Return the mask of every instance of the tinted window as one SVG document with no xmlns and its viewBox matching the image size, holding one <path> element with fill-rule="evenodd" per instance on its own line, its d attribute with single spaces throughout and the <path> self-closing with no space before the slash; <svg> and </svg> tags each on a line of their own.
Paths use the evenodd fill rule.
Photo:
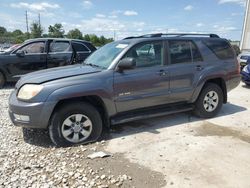
<svg viewBox="0 0 250 188">
<path fill-rule="evenodd" d="M 70 51 L 70 43 L 66 41 L 58 41 L 50 43 L 50 52 L 66 52 Z"/>
<path fill-rule="evenodd" d="M 78 43 L 73 43 L 75 42 L 72 43 L 73 49 L 77 52 L 89 52 L 89 50 L 84 44 Z"/>
<path fill-rule="evenodd" d="M 224 60 L 227 59 L 234 58 L 234 52 L 233 50 L 228 43 L 229 42 L 227 42 L 223 40 L 204 40 L 204 44 L 220 59 Z"/>
<path fill-rule="evenodd" d="M 161 42 L 156 42 L 154 43 L 150 43 L 138 45 L 129 50 L 125 57 L 130 57 L 135 58 L 137 67 L 143 67 L 159 65 L 163 64 L 163 46 Z"/>
<path fill-rule="evenodd" d="M 198 48 L 194 43 L 190 41 L 191 45 L 191 49 L 193 60 L 193 62 L 196 62 L 203 61 L 203 59 Z"/>
<path fill-rule="evenodd" d="M 186 41 L 180 40 L 182 41 L 169 41 L 169 50 L 171 62 L 171 64 L 186 63 L 190 63 L 194 62 L 203 61 L 203 60 L 198 48 L 197 47 L 192 41 Z"/>
<path fill-rule="evenodd" d="M 44 52 L 45 46 L 45 42 L 36 42 L 29 44 L 25 46 L 18 50 L 21 50 L 25 52 L 27 54 L 42 53 Z"/>
<path fill-rule="evenodd" d="M 169 50 L 171 62 L 171 64 L 186 63 L 191 63 L 192 61 L 191 46 L 189 41 L 169 41 Z"/>
</svg>

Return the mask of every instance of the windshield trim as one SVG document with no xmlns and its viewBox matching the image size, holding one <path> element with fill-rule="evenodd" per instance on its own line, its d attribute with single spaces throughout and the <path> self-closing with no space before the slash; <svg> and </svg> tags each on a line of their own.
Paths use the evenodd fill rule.
<svg viewBox="0 0 250 188">
<path fill-rule="evenodd" d="M 107 45 L 111 44 L 110 45 L 114 44 L 115 46 L 120 45 L 126 45 L 126 47 L 120 49 L 122 50 L 114 57 L 114 58 L 110 63 L 109 65 L 104 67 L 105 66 L 101 66 L 97 64 L 94 63 L 96 62 L 91 62 L 93 63 L 88 62 L 89 57 L 90 58 L 92 54 L 81 64 L 85 65 L 94 66 L 98 67 L 97 66 L 101 69 L 109 70 L 114 68 L 114 64 L 115 66 L 121 58 L 127 51 L 129 48 L 130 50 L 131 43 L 129 42 L 119 41 L 115 41 L 113 42 L 109 43 L 100 48 L 96 51 L 93 53 L 98 53 L 99 50 Z"/>
</svg>

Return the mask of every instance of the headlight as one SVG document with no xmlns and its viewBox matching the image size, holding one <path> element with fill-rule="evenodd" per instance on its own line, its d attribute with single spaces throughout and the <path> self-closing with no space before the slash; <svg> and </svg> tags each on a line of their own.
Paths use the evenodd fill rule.
<svg viewBox="0 0 250 188">
<path fill-rule="evenodd" d="M 249 74 L 248 67 L 249 66 L 245 66 L 243 69 L 243 71 Z"/>
<path fill-rule="evenodd" d="M 29 84 L 25 84 L 27 85 L 22 86 L 18 93 L 17 97 L 20 99 L 27 100 L 28 100 L 36 96 L 43 88 L 43 86 L 41 85 Z"/>
</svg>

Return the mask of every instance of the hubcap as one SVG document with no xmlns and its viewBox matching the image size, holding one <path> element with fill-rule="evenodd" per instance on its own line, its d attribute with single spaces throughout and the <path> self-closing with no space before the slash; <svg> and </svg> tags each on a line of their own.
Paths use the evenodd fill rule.
<svg viewBox="0 0 250 188">
<path fill-rule="evenodd" d="M 86 116 L 82 114 L 74 114 L 65 119 L 62 125 L 61 130 L 63 137 L 70 142 L 75 143 L 79 143 L 87 139 L 90 135 L 92 131 L 92 123 L 90 119 Z"/>
<path fill-rule="evenodd" d="M 211 112 L 215 110 L 217 107 L 219 102 L 219 98 L 217 93 L 214 91 L 209 91 L 205 96 L 203 103 L 204 107 L 207 112 Z"/>
</svg>

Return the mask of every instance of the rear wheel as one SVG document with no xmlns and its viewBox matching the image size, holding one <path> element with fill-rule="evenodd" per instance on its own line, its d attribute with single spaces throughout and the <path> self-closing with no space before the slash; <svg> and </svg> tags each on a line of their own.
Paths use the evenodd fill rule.
<svg viewBox="0 0 250 188">
<path fill-rule="evenodd" d="M 211 118 L 217 115 L 221 108 L 223 103 L 223 93 L 221 88 L 216 84 L 212 83 L 207 83 L 201 92 L 195 104 L 195 108 L 194 111 L 195 115 L 196 115 L 203 118 Z"/>
<path fill-rule="evenodd" d="M 83 102 L 78 103 L 66 104 L 62 106 L 53 114 L 49 128 L 50 137 L 53 143 L 58 146 L 69 146 L 79 144 L 84 144 L 95 141 L 101 136 L 102 130 L 102 120 L 100 115 L 98 111 L 91 105 L 87 103 Z"/>
<path fill-rule="evenodd" d="M 2 88 L 4 86 L 5 82 L 6 81 L 4 76 L 2 72 L 0 72 L 0 88 Z"/>
</svg>

